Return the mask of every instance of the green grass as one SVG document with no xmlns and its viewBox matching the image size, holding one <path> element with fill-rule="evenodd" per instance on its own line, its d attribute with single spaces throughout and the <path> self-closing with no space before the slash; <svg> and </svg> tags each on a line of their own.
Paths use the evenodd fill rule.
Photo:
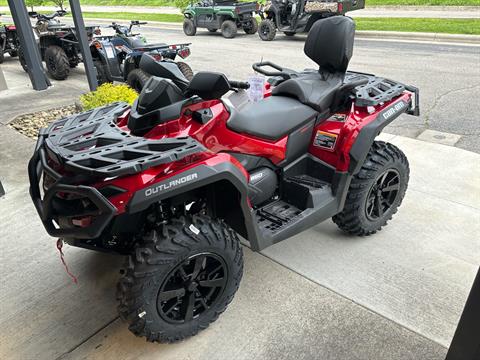
<svg viewBox="0 0 480 360">
<path fill-rule="evenodd" d="M 396 5 L 400 5 L 423 6 L 480 6 L 480 0 L 366 0 L 366 6 L 369 7 L 373 6 Z"/>
<path fill-rule="evenodd" d="M 133 20 L 131 19 L 148 21 L 169 22 L 183 22 L 183 15 L 179 14 L 158 14 L 140 13 L 118 12 L 113 13 L 105 12 L 83 12 L 84 18 L 101 18 L 119 20 Z"/>
<path fill-rule="evenodd" d="M 442 33 L 465 34 L 471 34 L 480 35 L 480 20 L 476 19 L 438 19 L 416 18 L 356 18 L 357 30 L 399 31 L 410 32 L 427 32 Z M 184 16 L 177 14 L 156 14 L 134 13 L 123 12 L 121 13 L 100 13 L 84 12 L 84 18 L 102 18 L 120 20 L 129 20 L 133 19 L 149 21 L 170 22 L 181 22 Z"/>
<path fill-rule="evenodd" d="M 416 32 L 427 32 L 442 33 L 463 34 L 480 35 L 480 20 L 476 19 L 441 19 L 419 18 L 356 18 L 357 30 L 364 30 L 391 31 Z"/>
</svg>

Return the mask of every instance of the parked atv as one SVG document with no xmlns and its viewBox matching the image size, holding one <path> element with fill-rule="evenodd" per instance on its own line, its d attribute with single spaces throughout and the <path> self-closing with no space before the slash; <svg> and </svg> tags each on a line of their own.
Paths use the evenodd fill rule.
<svg viewBox="0 0 480 360">
<path fill-rule="evenodd" d="M 15 25 L 5 25 L 0 23 L 0 64 L 4 62 L 4 56 L 7 52 L 12 58 L 18 56 L 19 41 Z M 0 13 L 0 18 L 2 15 Z"/>
<path fill-rule="evenodd" d="M 253 69 L 276 79 L 266 86 L 264 99 L 235 109 L 224 95 L 231 90 L 248 89 L 248 83 L 230 81 L 221 73 L 199 72 L 182 88 L 165 78 L 161 66 L 149 55 L 143 55 L 140 67 L 153 75 L 134 104 L 116 103 L 58 121 L 41 131 L 29 168 L 31 196 L 48 233 L 73 246 L 128 255 L 117 292 L 120 316 L 130 323 L 130 331 L 151 341 L 174 342 L 196 334 L 218 318 L 233 298 L 242 278 L 243 256 L 238 234 L 249 241 L 252 250 L 258 251 L 295 235 L 330 218 L 346 233 L 363 236 L 373 234 L 387 224 L 400 205 L 407 189 L 409 170 L 407 158 L 396 146 L 375 139 L 385 126 L 404 113 L 419 115 L 418 89 L 372 75 L 346 71 L 353 51 L 355 25 L 351 18 L 330 17 L 313 25 L 305 44 L 304 52 L 320 69 L 296 72 L 268 62 L 256 63 Z"/>
<path fill-rule="evenodd" d="M 59 10 L 50 15 L 39 14 L 35 12 L 30 12 L 29 16 L 37 20 L 34 29 L 39 40 L 39 44 L 42 60 L 45 61 L 47 70 L 52 78 L 58 80 L 64 80 L 68 78 L 71 68 L 75 68 L 79 63 L 83 61 L 82 58 L 78 41 L 76 34 L 75 27 L 63 24 L 56 17 L 62 17 L 68 13 L 64 10 Z M 99 26 L 86 26 L 88 36 L 90 40 L 96 35 L 100 34 Z M 25 71 L 27 71 L 25 60 L 22 53 L 20 59 L 22 65 Z"/>
<path fill-rule="evenodd" d="M 113 22 L 109 27 L 115 29 L 115 36 L 103 36 L 95 38 L 91 43 L 90 47 L 97 73 L 97 79 L 99 84 L 116 81 L 123 82 L 127 82 L 131 87 L 140 92 L 151 75 L 139 68 L 140 60 L 143 54 L 148 53 L 152 55 L 158 62 L 169 62 L 179 69 L 183 75 L 185 80 L 191 80 L 193 76 L 193 72 L 189 65 L 181 61 L 174 62 L 177 56 L 184 59 L 190 55 L 189 44 L 182 44 L 168 45 L 163 43 L 159 44 L 147 44 L 146 39 L 139 34 L 134 34 L 132 31 L 133 26 L 139 26 L 147 22 L 131 21 L 130 26 L 124 26 Z"/>
<path fill-rule="evenodd" d="M 207 28 L 208 31 L 213 33 L 220 29 L 222 34 L 225 38 L 234 38 L 239 28 L 243 29 L 246 34 L 255 34 L 258 29 L 258 23 L 254 16 L 260 8 L 257 2 L 236 2 L 232 0 L 203 0 L 195 5 L 189 5 L 184 11 L 184 20 L 183 27 L 184 33 L 188 36 L 194 36 L 198 28 Z"/>
<path fill-rule="evenodd" d="M 270 0 L 260 12 L 261 20 L 258 33 L 260 38 L 265 41 L 270 41 L 274 39 L 276 34 L 277 29 L 282 32 L 287 36 L 293 36 L 297 33 L 308 32 L 316 21 L 335 15 L 344 15 L 346 12 L 365 8 L 365 0 L 337 0 L 333 1 L 319 0 Z"/>
</svg>

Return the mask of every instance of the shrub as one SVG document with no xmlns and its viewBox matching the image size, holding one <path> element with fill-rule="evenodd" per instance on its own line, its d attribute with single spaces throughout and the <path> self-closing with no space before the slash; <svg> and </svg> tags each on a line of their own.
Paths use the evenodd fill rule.
<svg viewBox="0 0 480 360">
<path fill-rule="evenodd" d="M 190 6 L 191 0 L 174 0 L 174 3 L 176 7 L 183 11 L 189 4 Z"/>
<path fill-rule="evenodd" d="M 90 92 L 85 94 L 80 97 L 80 101 L 82 105 L 84 110 L 88 110 L 105 105 L 116 102 L 126 102 L 131 105 L 138 96 L 137 92 L 128 86 L 123 84 L 121 85 L 114 85 L 110 83 L 106 83 L 98 87 L 96 91 Z"/>
</svg>

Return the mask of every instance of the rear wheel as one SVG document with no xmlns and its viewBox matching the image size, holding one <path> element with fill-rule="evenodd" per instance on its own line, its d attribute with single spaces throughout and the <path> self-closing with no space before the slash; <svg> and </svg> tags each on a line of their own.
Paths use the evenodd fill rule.
<svg viewBox="0 0 480 360">
<path fill-rule="evenodd" d="M 147 82 L 150 79 L 151 75 L 140 69 L 134 69 L 128 74 L 127 79 L 127 83 L 128 85 L 139 93 L 140 93 Z"/>
<path fill-rule="evenodd" d="M 386 142 L 375 141 L 371 148 L 361 169 L 352 179 L 343 211 L 333 217 L 333 221 L 344 231 L 351 234 L 363 236 L 372 234 L 380 230 L 392 217 L 397 211 L 403 199 L 408 185 L 409 175 L 409 166 L 407 158 L 402 151 L 395 146 Z"/>
<path fill-rule="evenodd" d="M 178 65 L 179 69 L 188 81 L 191 81 L 193 77 L 193 71 L 189 65 L 187 63 L 183 62 L 177 62 L 177 67 Z"/>
<path fill-rule="evenodd" d="M 101 85 L 108 82 L 112 82 L 113 81 L 109 81 L 107 72 L 104 64 L 99 60 L 95 60 L 93 61 L 97 74 L 97 79 L 98 85 Z"/>
<path fill-rule="evenodd" d="M 238 30 L 237 26 L 235 22 L 231 20 L 226 20 L 222 23 L 221 27 L 221 31 L 224 38 L 229 38 L 227 39 L 233 38 L 235 37 Z"/>
<path fill-rule="evenodd" d="M 258 32 L 260 38 L 264 41 L 272 41 L 275 37 L 276 33 L 276 29 L 275 25 L 272 20 L 266 19 L 265 19 L 261 21 Z"/>
<path fill-rule="evenodd" d="M 224 222 L 202 215 L 173 219 L 168 225 L 162 225 L 144 237 L 142 242 L 128 259 L 117 289 L 118 308 L 121 318 L 129 322 L 129 328 L 135 335 L 144 337 L 151 342 L 176 342 L 196 334 L 210 325 L 226 308 L 233 298 L 241 281 L 243 269 L 243 254 L 237 235 Z"/>
<path fill-rule="evenodd" d="M 255 18 L 251 18 L 244 24 L 243 29 L 246 34 L 255 34 L 258 30 L 258 23 L 256 19 Z"/>
<path fill-rule="evenodd" d="M 194 36 L 196 33 L 196 27 L 193 21 L 194 20 L 188 19 L 190 18 L 185 18 L 183 24 L 183 30 L 186 36 Z"/>
<path fill-rule="evenodd" d="M 22 48 L 19 48 L 19 52 L 18 57 L 19 57 L 19 61 L 22 67 L 25 72 L 28 72 L 28 68 L 24 54 Z"/>
<path fill-rule="evenodd" d="M 47 69 L 50 75 L 56 80 L 65 80 L 69 75 L 70 70 L 70 66 L 68 58 L 64 50 L 60 47 L 55 45 L 51 45 L 46 49 L 45 54 L 45 60 Z"/>
</svg>

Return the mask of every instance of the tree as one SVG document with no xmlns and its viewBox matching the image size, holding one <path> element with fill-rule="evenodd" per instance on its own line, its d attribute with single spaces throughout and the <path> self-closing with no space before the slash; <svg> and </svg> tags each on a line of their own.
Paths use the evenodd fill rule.
<svg viewBox="0 0 480 360">
<path fill-rule="evenodd" d="M 64 10 L 64 6 L 65 0 L 51 0 L 52 3 L 57 6 L 62 10 Z"/>
<path fill-rule="evenodd" d="M 31 11 L 34 11 L 34 6 L 40 6 L 44 4 L 45 2 L 45 0 L 25 0 L 25 4 L 26 6 L 31 8 Z"/>
<path fill-rule="evenodd" d="M 174 3 L 176 7 L 183 11 L 191 2 L 191 0 L 174 0 Z"/>
</svg>

